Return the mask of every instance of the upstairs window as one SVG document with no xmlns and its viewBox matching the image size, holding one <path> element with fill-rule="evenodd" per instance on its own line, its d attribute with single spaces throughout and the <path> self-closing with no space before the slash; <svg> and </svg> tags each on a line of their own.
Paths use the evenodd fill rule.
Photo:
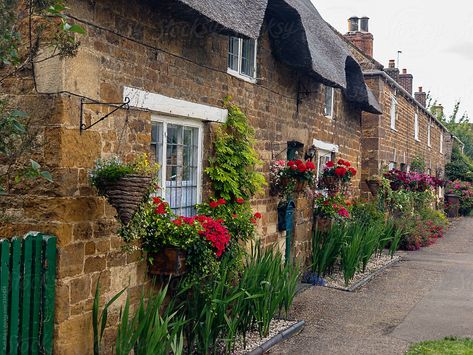
<svg viewBox="0 0 473 355">
<path fill-rule="evenodd" d="M 331 118 L 333 117 L 334 99 L 334 89 L 333 87 L 325 86 L 324 101 L 324 115 L 327 117 Z"/>
<path fill-rule="evenodd" d="M 429 121 L 427 128 L 427 143 L 428 147 L 431 147 L 431 125 Z"/>
<path fill-rule="evenodd" d="M 395 97 L 393 95 L 391 99 L 390 119 L 390 125 L 391 129 L 396 130 L 396 124 L 397 106 L 397 101 Z"/>
<path fill-rule="evenodd" d="M 415 113 L 414 120 L 414 137 L 416 141 L 419 141 L 419 122 L 418 115 L 419 114 Z"/>
<path fill-rule="evenodd" d="M 235 37 L 229 37 L 228 52 L 228 73 L 249 81 L 254 82 L 256 81 L 256 41 L 253 39 L 246 39 Z"/>
</svg>

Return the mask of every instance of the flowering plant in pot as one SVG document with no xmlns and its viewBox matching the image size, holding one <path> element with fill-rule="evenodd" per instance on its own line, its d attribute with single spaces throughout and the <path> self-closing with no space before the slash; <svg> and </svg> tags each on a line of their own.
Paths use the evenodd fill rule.
<svg viewBox="0 0 473 355">
<path fill-rule="evenodd" d="M 302 160 L 290 160 L 288 161 L 280 160 L 272 163 L 270 169 L 270 178 L 271 188 L 273 192 L 276 192 L 283 196 L 288 196 L 294 192 L 302 192 L 305 186 L 313 184 L 315 179 L 315 170 L 316 168 L 314 163 L 310 161 L 303 162 Z"/>
<path fill-rule="evenodd" d="M 186 272 L 192 273 L 192 277 L 198 278 L 210 274 L 217 269 L 218 261 L 226 251 L 230 241 L 230 233 L 221 220 L 200 214 L 192 217 L 185 217 L 174 214 L 167 203 L 158 197 L 154 197 L 141 208 L 139 215 L 134 218 L 134 223 L 139 226 L 136 231 L 125 237 L 126 241 L 130 242 L 136 239 L 141 244 L 141 248 L 148 253 L 149 271 L 154 274 L 179 276 Z"/>
<path fill-rule="evenodd" d="M 353 176 L 357 175 L 357 170 L 351 166 L 351 163 L 340 158 L 336 163 L 333 161 L 328 161 L 323 169 L 319 184 L 321 188 L 326 188 L 330 190 L 338 190 L 340 185 L 345 185 L 349 184 Z"/>
<path fill-rule="evenodd" d="M 446 206 L 449 212 L 449 216 L 453 217 L 458 215 L 459 212 L 463 215 L 468 215 L 473 209 L 473 187 L 472 183 L 464 181 L 454 180 L 456 181 L 449 181 L 446 185 Z"/>
<path fill-rule="evenodd" d="M 120 220 L 124 225 L 129 222 L 143 200 L 148 197 L 148 194 L 155 183 L 155 178 L 159 169 L 159 164 L 155 163 L 151 163 L 147 154 L 142 154 L 130 162 L 126 163 L 116 156 L 108 159 L 97 159 L 95 166 L 89 173 L 91 185 L 95 186 L 100 194 L 106 197 L 110 204 L 116 208 Z"/>
</svg>

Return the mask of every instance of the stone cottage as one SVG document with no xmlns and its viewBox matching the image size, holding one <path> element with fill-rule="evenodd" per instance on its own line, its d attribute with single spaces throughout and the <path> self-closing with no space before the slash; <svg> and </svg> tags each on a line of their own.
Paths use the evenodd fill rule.
<svg viewBox="0 0 473 355">
<path fill-rule="evenodd" d="M 362 67 L 365 81 L 374 94 L 381 107 L 383 112 L 382 116 L 368 113 L 362 113 L 362 192 L 369 193 L 364 180 L 373 175 L 378 174 L 385 168 L 396 168 L 401 170 L 408 171 L 413 160 L 420 157 L 425 161 L 428 174 L 443 178 L 445 165 L 450 159 L 453 143 L 462 144 L 427 108 L 426 95 L 421 86 L 417 92 L 413 93 L 413 76 L 404 69 L 400 72 L 396 65 L 394 60 L 390 60 L 389 65 L 385 68 L 373 58 L 373 36 L 369 31 L 369 17 L 351 17 L 348 21 L 348 31 L 344 36 L 352 51 Z"/>
<path fill-rule="evenodd" d="M 121 249 L 123 243 L 117 235 L 116 211 L 89 184 L 88 173 L 97 158 L 115 155 L 127 158 L 149 151 L 162 166 L 160 174 L 163 195 L 179 214 L 192 214 L 192 205 L 208 198 L 210 193 L 204 170 L 211 152 L 213 127 L 225 121 L 227 113 L 222 107 L 223 98 L 230 95 L 246 114 L 256 131 L 257 149 L 264 164 L 261 170 L 268 176 L 270 161 L 285 158 L 291 142 L 297 142 L 302 156 L 314 145 L 319 170 L 327 159 L 337 158 L 348 159 L 360 172 L 363 179 L 378 171 L 382 164 L 408 165 L 416 154 L 424 153 L 432 172 L 443 167 L 448 132 L 397 79 L 383 71 L 381 65 L 340 37 L 320 16 L 309 0 L 265 0 L 242 2 L 186 0 L 138 1 L 110 1 L 69 0 L 68 17 L 86 29 L 77 57 L 65 60 L 56 57 L 35 65 L 33 83 L 30 72 L 22 72 L 7 81 L 1 91 L 40 120 L 42 144 L 35 157 L 53 173 L 54 182 L 31 186 L 5 197 L 0 202 L 20 219 L 1 231 L 4 237 L 34 229 L 58 235 L 59 252 L 56 305 L 55 354 L 90 354 L 92 345 L 91 307 L 96 280 L 101 275 L 102 290 L 106 298 L 129 285 L 132 301 L 139 297 L 143 286 L 149 282 L 140 253 L 124 254 Z M 277 197 L 271 196 L 268 189 L 252 201 L 254 208 L 264 214 L 259 233 L 265 244 L 284 244 L 284 235 L 277 230 Z M 296 227 L 291 254 L 302 258 L 309 255 L 312 218 L 308 200 L 301 196 L 296 201 Z M 117 314 L 113 314 L 106 336 L 111 343 Z M 353 182 L 357 194 L 362 185 L 359 174 Z M 130 109 L 116 109 L 126 102 Z M 94 124 L 108 113 L 108 118 Z"/>
</svg>

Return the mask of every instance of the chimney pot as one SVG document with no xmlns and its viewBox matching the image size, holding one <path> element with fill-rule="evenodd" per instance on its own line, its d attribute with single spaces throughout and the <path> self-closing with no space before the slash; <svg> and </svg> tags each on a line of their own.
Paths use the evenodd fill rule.
<svg viewBox="0 0 473 355">
<path fill-rule="evenodd" d="M 396 60 L 392 59 L 390 60 L 389 61 L 389 66 L 388 64 L 389 68 L 395 68 L 395 61 Z"/>
<path fill-rule="evenodd" d="M 423 87 L 421 86 L 419 86 L 418 92 L 421 93 L 423 92 Z"/>
<path fill-rule="evenodd" d="M 355 16 L 353 16 L 348 19 L 348 32 L 358 32 L 359 30 L 359 18 Z"/>
<path fill-rule="evenodd" d="M 403 69 L 402 72 L 402 74 L 407 74 L 407 69 Z"/>
<path fill-rule="evenodd" d="M 360 31 L 363 32 L 369 32 L 369 17 L 365 16 L 361 18 L 360 19 Z"/>
</svg>

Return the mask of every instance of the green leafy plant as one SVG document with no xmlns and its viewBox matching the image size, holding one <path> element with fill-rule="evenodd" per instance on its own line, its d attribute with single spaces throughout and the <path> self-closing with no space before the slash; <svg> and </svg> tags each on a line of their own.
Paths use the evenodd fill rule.
<svg viewBox="0 0 473 355">
<path fill-rule="evenodd" d="M 261 164 L 256 152 L 253 147 L 254 143 L 254 131 L 249 124 L 248 119 L 238 106 L 230 102 L 230 98 L 225 99 L 225 106 L 228 110 L 228 114 L 227 121 L 217 130 L 214 145 L 214 154 L 209 160 L 209 167 L 205 170 L 209 177 L 212 183 L 212 187 L 216 195 L 227 200 L 233 200 L 240 197 L 246 199 L 251 198 L 255 193 L 259 192 L 266 183 L 264 177 L 260 172 L 256 171 L 257 166 Z"/>
<path fill-rule="evenodd" d="M 151 355 L 158 354 L 165 355 L 171 352 L 176 355 L 183 354 L 184 350 L 184 341 L 183 328 L 186 323 L 182 317 L 178 316 L 179 308 L 171 301 L 164 307 L 165 301 L 169 287 L 165 286 L 156 293 L 147 297 L 142 293 L 139 305 L 132 315 L 129 296 L 120 311 L 119 322 L 117 329 L 114 354 L 119 355 L 127 355 L 132 352 L 137 355 Z M 108 319 L 108 310 L 114 303 L 127 289 L 122 290 L 113 296 L 104 306 L 99 317 L 99 308 L 100 293 L 98 280 L 93 305 L 92 319 L 94 338 L 94 355 L 100 355 L 102 338 Z"/>
<path fill-rule="evenodd" d="M 421 156 L 416 156 L 412 161 L 410 165 L 411 171 L 414 171 L 420 173 L 424 173 L 426 169 L 426 164 L 425 159 Z"/>
<path fill-rule="evenodd" d="M 127 163 L 122 162 L 121 159 L 115 156 L 107 159 L 98 159 L 96 162 L 94 167 L 89 174 L 92 185 L 96 187 L 100 191 L 102 191 L 105 185 L 109 183 L 118 181 L 121 178 L 127 175 L 132 174 L 146 176 L 155 177 L 160 167 L 157 163 L 150 162 L 148 154 L 141 154 L 132 161 Z"/>
</svg>

